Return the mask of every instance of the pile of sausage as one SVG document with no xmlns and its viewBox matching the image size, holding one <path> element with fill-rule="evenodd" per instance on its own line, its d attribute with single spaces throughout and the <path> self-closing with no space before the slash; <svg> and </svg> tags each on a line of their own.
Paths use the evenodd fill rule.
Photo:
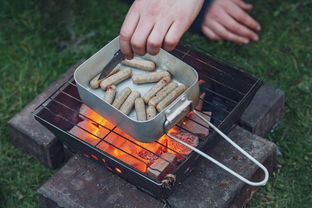
<svg viewBox="0 0 312 208">
<path fill-rule="evenodd" d="M 122 61 L 122 64 L 144 70 L 149 71 L 148 73 L 134 74 L 132 76 L 132 68 L 126 68 L 121 70 L 117 67 L 106 77 L 102 80 L 98 80 L 99 74 L 90 81 L 90 87 L 94 89 L 100 87 L 105 91 L 104 100 L 118 109 L 123 113 L 127 115 L 131 112 L 132 108 L 135 107 L 137 120 L 142 121 L 152 119 L 157 113 L 157 111 L 160 112 L 169 105 L 186 90 L 186 87 L 171 80 L 171 74 L 167 71 L 152 72 L 156 69 L 156 64 L 149 60 L 134 58 L 135 59 Z M 140 92 L 136 91 L 132 91 L 129 87 L 124 87 L 116 96 L 116 85 L 131 77 L 134 84 L 155 83 L 142 97 Z"/>
</svg>

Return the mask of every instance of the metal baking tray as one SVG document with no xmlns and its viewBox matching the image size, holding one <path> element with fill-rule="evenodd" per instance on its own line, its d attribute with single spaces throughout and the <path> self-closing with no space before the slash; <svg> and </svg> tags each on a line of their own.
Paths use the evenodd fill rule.
<svg viewBox="0 0 312 208">
<path fill-rule="evenodd" d="M 159 138 L 178 122 L 184 118 L 197 104 L 199 100 L 199 96 L 198 75 L 195 69 L 179 59 L 162 49 L 159 54 L 155 56 L 145 55 L 142 58 L 154 61 L 157 65 L 156 71 L 166 70 L 170 72 L 174 81 L 183 84 L 187 87 L 187 90 L 172 103 L 156 115 L 153 119 L 145 121 L 138 121 L 136 118 L 134 109 L 128 116 L 124 114 L 112 105 L 107 103 L 103 98 L 105 93 L 102 89 L 91 89 L 88 82 L 101 71 L 105 65 L 109 62 L 116 51 L 119 50 L 119 38 L 117 37 L 101 49 L 77 68 L 74 74 L 74 78 L 77 84 L 79 94 L 83 102 L 124 131 L 130 136 L 139 141 L 144 142 L 153 142 Z M 130 78 L 117 85 L 117 93 L 125 87 L 129 87 L 140 92 L 142 97 L 155 83 L 147 84 L 134 84 Z M 149 73 L 143 70 L 132 68 L 132 74 L 143 73 Z M 120 65 L 121 70 L 126 66 Z"/>
</svg>

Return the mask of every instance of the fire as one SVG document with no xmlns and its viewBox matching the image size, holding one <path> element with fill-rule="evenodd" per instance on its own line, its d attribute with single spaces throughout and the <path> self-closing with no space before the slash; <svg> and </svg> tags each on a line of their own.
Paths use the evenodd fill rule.
<svg viewBox="0 0 312 208">
<path fill-rule="evenodd" d="M 114 124 L 113 124 L 83 104 L 79 112 L 85 116 L 80 116 L 84 120 L 72 129 L 69 131 L 71 133 L 84 141 L 96 146 L 96 147 L 135 168 L 143 172 L 147 172 L 148 166 L 158 159 L 158 155 L 168 152 L 175 154 L 177 158 L 182 159 L 180 146 L 175 144 L 176 142 L 170 139 L 168 136 L 164 135 L 157 140 L 157 142 L 149 143 L 142 143 L 132 138 L 120 129 L 116 128 L 111 133 L 109 129 L 114 129 Z M 170 135 L 171 134 L 179 133 L 181 131 L 175 127 L 169 130 Z"/>
</svg>

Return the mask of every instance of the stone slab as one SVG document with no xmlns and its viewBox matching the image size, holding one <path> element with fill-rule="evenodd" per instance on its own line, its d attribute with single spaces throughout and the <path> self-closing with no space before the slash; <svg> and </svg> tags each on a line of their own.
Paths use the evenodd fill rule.
<svg viewBox="0 0 312 208">
<path fill-rule="evenodd" d="M 40 207 L 48 208 L 63 207 L 67 208 L 74 207 L 88 208 L 99 207 L 164 207 L 164 203 L 139 190 L 134 186 L 117 176 L 108 171 L 105 167 L 86 158 L 75 156 L 68 161 L 66 165 L 62 168 L 43 185 L 38 189 L 39 203 Z M 173 207 L 183 207 L 187 208 L 192 207 L 216 207 L 220 208 L 225 207 L 241 207 L 245 205 L 254 193 L 256 188 L 250 187 L 222 170 L 210 162 L 202 159 L 192 173 L 175 191 L 166 201 L 167 205 Z M 230 137 L 259 161 L 264 163 L 271 173 L 275 165 L 275 151 L 276 147 L 274 144 L 239 127 L 235 127 L 230 133 Z M 240 154 L 227 143 L 222 140 L 209 152 L 209 154 L 229 167 L 248 178 L 252 178 L 257 181 L 263 177 L 263 173 L 253 164 Z"/>
<path fill-rule="evenodd" d="M 58 167 L 64 160 L 65 156 L 62 143 L 50 132 L 46 128 L 36 121 L 31 113 L 34 109 L 56 90 L 66 81 L 70 78 L 75 70 L 85 60 L 80 60 L 41 93 L 31 102 L 12 118 L 7 122 L 10 137 L 13 144 L 20 149 L 25 152 L 30 154 L 37 159 L 43 164 L 48 167 L 53 168 Z"/>
<path fill-rule="evenodd" d="M 244 128 L 259 136 L 265 136 L 276 123 L 282 118 L 284 106 L 285 93 L 278 89 L 273 88 L 272 86 L 264 85 L 258 90 L 253 99 L 242 115 L 240 119 L 240 125 Z"/>
</svg>

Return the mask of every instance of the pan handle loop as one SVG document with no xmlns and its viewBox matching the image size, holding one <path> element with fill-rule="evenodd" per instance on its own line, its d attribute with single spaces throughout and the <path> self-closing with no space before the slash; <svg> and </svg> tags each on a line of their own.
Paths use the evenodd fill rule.
<svg viewBox="0 0 312 208">
<path fill-rule="evenodd" d="M 204 121 L 209 124 L 209 126 L 213 129 L 228 142 L 253 162 L 264 171 L 265 175 L 264 179 L 262 181 L 258 182 L 253 182 L 245 178 L 231 169 L 227 167 L 218 161 L 196 148 L 183 141 L 182 141 L 177 138 L 166 132 L 166 135 L 170 137 L 172 139 L 182 144 L 191 149 L 205 158 L 209 160 L 223 169 L 242 181 L 249 185 L 254 186 L 263 186 L 267 183 L 269 176 L 268 170 L 259 162 L 248 153 L 239 146 L 226 135 L 211 123 L 202 116 L 195 110 L 193 110 L 193 114 L 194 112 L 198 117 Z"/>
</svg>

